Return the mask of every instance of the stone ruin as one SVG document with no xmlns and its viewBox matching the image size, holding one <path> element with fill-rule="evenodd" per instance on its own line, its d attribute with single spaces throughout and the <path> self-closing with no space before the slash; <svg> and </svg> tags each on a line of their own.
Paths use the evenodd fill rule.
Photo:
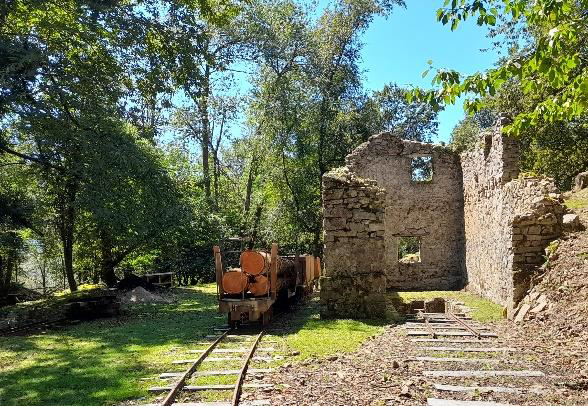
<svg viewBox="0 0 588 406">
<path fill-rule="evenodd" d="M 446 146 L 405 140 L 389 133 L 382 133 L 371 137 L 346 157 L 346 166 L 332 170 L 323 176 L 323 206 L 325 238 L 324 271 L 321 281 L 321 317 L 381 317 L 386 311 L 386 290 L 455 290 L 465 288 L 503 305 L 511 312 L 529 287 L 530 280 L 544 260 L 545 248 L 561 235 L 564 210 L 561 198 L 552 180 L 545 178 L 520 176 L 518 164 L 519 149 L 515 140 L 502 135 L 501 121 L 491 131 L 484 133 L 474 149 L 459 156 Z M 419 251 L 407 255 L 406 246 Z"/>
</svg>

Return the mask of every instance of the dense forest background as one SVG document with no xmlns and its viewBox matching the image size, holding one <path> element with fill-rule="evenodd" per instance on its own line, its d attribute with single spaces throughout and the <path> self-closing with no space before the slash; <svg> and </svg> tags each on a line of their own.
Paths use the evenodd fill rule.
<svg viewBox="0 0 588 406">
<path fill-rule="evenodd" d="M 237 244 L 266 248 L 271 242 L 279 242 L 281 251 L 322 254 L 321 176 L 344 162 L 345 155 L 375 132 L 390 131 L 412 140 L 431 141 L 438 131 L 437 113 L 442 107 L 437 95 L 451 103 L 454 94 L 435 91 L 436 96 L 391 84 L 373 93 L 362 87 L 363 75 L 359 67 L 362 35 L 375 16 L 385 16 L 404 5 L 403 0 L 342 0 L 331 2 L 318 13 L 314 3 L 301 1 L 157 0 L 128 1 L 120 0 L 8 0 L 0 4 L 0 295 L 19 282 L 46 289 L 57 287 L 76 290 L 79 284 L 103 282 L 112 287 L 125 273 L 176 272 L 179 283 L 194 283 L 212 278 L 212 245 L 242 239 Z M 524 170 L 553 176 L 561 188 L 568 188 L 573 176 L 588 166 L 587 112 L 581 108 L 577 114 L 546 118 L 543 114 L 530 126 L 517 126 L 524 148 Z M 527 89 L 526 78 L 512 74 L 492 89 L 479 87 L 479 107 L 453 130 L 451 146 L 459 151 L 472 147 L 480 131 L 492 125 L 497 115 L 505 112 L 516 118 L 532 112 L 545 100 L 562 90 L 552 83 Z M 503 38 L 498 45 L 511 50 L 496 69 L 507 67 L 520 58 L 532 58 L 541 46 L 546 28 L 523 12 L 508 18 L 501 8 L 486 11 L 480 25 L 490 25 L 489 35 Z M 466 18 L 463 9 L 481 1 L 448 3 L 436 15 L 442 23 Z M 586 74 L 586 35 L 580 35 L 573 53 L 581 55 L 565 74 L 581 78 Z M 453 72 L 439 70 L 434 82 L 452 87 L 453 92 L 476 90 L 472 88 L 457 89 Z M 566 1 L 569 19 L 585 16 L 585 2 Z M 478 7 L 468 14 L 482 13 Z M 579 32 L 587 32 L 585 22 Z"/>
</svg>

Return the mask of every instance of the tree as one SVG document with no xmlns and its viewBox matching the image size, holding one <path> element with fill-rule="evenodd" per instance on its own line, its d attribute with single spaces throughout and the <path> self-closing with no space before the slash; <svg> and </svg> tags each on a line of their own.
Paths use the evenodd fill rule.
<svg viewBox="0 0 588 406">
<path fill-rule="evenodd" d="M 33 227 L 33 212 L 35 208 L 29 195 L 21 174 L 20 164 L 16 159 L 0 156 L 0 200 L 0 298 L 9 292 L 13 276 L 26 251 L 26 246 L 24 236 L 24 231 Z"/>
<path fill-rule="evenodd" d="M 450 142 L 449 146 L 455 151 L 459 153 L 471 149 L 479 141 L 481 132 L 493 126 L 495 123 L 497 115 L 493 110 L 488 109 L 484 109 L 464 118 L 454 127 L 450 136 Z"/>
<path fill-rule="evenodd" d="M 303 8 L 292 2 L 284 1 L 277 4 L 259 6 L 252 24 L 255 31 L 260 33 L 257 49 L 262 62 L 255 80 L 249 112 L 251 133 L 271 146 L 263 171 L 267 193 L 259 193 L 260 199 L 258 205 L 265 214 L 261 222 L 266 238 L 289 241 L 300 250 L 310 250 L 316 254 L 322 251 L 321 237 L 322 221 L 320 212 L 321 202 L 322 175 L 332 168 L 341 165 L 351 149 L 366 138 L 366 128 L 358 124 L 365 98 L 358 65 L 361 46 L 361 35 L 376 15 L 387 15 L 394 5 L 404 4 L 399 1 L 363 1 L 340 1 L 327 7 L 317 21 L 313 21 Z"/>
<path fill-rule="evenodd" d="M 83 147 L 85 171 L 82 175 L 84 180 L 80 188 L 79 207 L 88 213 L 86 230 L 92 234 L 92 239 L 98 242 L 100 277 L 109 286 L 113 286 L 117 280 L 115 269 L 126 257 L 140 249 L 147 250 L 177 224 L 191 219 L 186 215 L 187 208 L 183 204 L 172 180 L 168 175 L 161 154 L 147 141 L 139 137 L 136 130 L 129 126 L 113 123 L 113 129 L 102 136 L 88 139 Z"/>
<path fill-rule="evenodd" d="M 430 142 L 437 134 L 438 128 L 438 112 L 426 103 L 416 101 L 412 102 L 407 101 L 408 90 L 401 88 L 394 84 L 386 84 L 382 90 L 375 91 L 370 98 L 366 101 L 361 122 L 368 123 L 366 131 L 368 135 L 386 131 L 397 134 L 404 139 L 426 142 Z"/>
<path fill-rule="evenodd" d="M 238 97 L 227 95 L 214 96 L 210 93 L 207 99 L 207 108 L 206 112 L 192 106 L 181 107 L 175 110 L 172 122 L 173 127 L 179 130 L 183 137 L 183 141 L 188 142 L 195 140 L 201 146 L 204 190 L 213 210 L 218 211 L 220 204 L 220 198 L 219 189 L 221 173 L 225 171 L 221 158 L 221 150 L 222 142 L 229 140 L 229 133 L 231 125 L 236 121 L 240 102 Z M 204 136 L 204 130 L 202 126 L 202 116 L 205 112 L 206 116 L 206 136 Z M 212 161 L 212 186 L 211 188 L 210 165 Z M 206 142 L 206 148 L 202 145 Z"/>
<path fill-rule="evenodd" d="M 70 288 L 73 292 L 77 287 L 74 271 L 74 253 L 76 230 L 84 209 L 80 203 L 80 193 L 88 184 L 89 165 L 98 162 L 86 147 L 97 139 L 114 144 L 113 135 L 125 138 L 112 124 L 112 117 L 117 124 L 126 119 L 137 121 L 143 137 L 155 143 L 156 127 L 160 126 L 159 111 L 177 85 L 172 73 L 188 73 L 199 35 L 195 35 L 202 24 L 221 24 L 229 20 L 236 10 L 232 3 L 224 1 L 215 2 L 214 8 L 205 0 L 195 2 L 180 0 L 165 2 L 154 0 L 135 2 L 72 0 L 57 3 L 24 0 L 5 2 L 0 8 L 0 55 L 5 56 L 0 63 L 2 81 L 0 95 L 0 151 L 25 160 L 36 166 L 42 187 L 48 192 L 56 215 L 55 222 L 62 244 L 65 270 Z M 7 138 L 7 129 L 18 129 L 19 138 Z"/>
<path fill-rule="evenodd" d="M 588 0 L 557 0 L 504 0 L 500 2 L 489 0 L 454 0 L 450 2 L 446 0 L 443 7 L 438 10 L 437 19 L 444 24 L 451 23 L 451 29 L 455 31 L 460 21 L 477 16 L 477 24 L 494 26 L 500 13 L 497 4 L 502 6 L 501 11 L 510 15 L 513 23 L 524 21 L 530 29 L 532 36 L 530 45 L 522 51 L 511 54 L 510 58 L 499 66 L 485 72 L 463 77 L 458 72 L 451 70 L 438 70 L 432 82 L 439 88 L 428 91 L 417 89 L 411 94 L 428 102 L 437 110 L 445 103 L 454 103 L 457 97 L 470 93 L 478 95 L 478 99 L 468 100 L 463 104 L 467 112 L 472 113 L 483 107 L 482 97 L 495 95 L 498 89 L 509 80 L 516 80 L 525 94 L 533 93 L 538 96 L 527 110 L 518 113 L 506 131 L 512 134 L 519 134 L 523 131 L 537 127 L 541 122 L 552 123 L 568 120 L 581 119 L 586 113 L 588 106 L 588 60 L 587 56 L 588 20 Z"/>
</svg>

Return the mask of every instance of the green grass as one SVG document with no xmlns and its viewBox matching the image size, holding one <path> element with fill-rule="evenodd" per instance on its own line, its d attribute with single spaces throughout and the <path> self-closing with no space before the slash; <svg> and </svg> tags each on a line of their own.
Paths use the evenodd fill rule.
<svg viewBox="0 0 588 406">
<path fill-rule="evenodd" d="M 580 191 L 576 192 L 568 199 L 566 199 L 564 203 L 567 208 L 572 209 L 579 209 L 588 208 L 588 188 Z"/>
<path fill-rule="evenodd" d="M 194 358 L 196 354 L 187 354 L 188 350 L 203 348 L 204 336 L 212 333 L 212 327 L 225 324 L 226 316 L 217 314 L 216 287 L 211 284 L 189 289 L 176 289 L 177 302 L 170 304 L 136 305 L 122 317 L 85 323 L 62 330 L 22 337 L 0 338 L 0 405 L 57 406 L 81 405 L 94 406 L 115 405 L 125 400 L 142 398 L 141 403 L 152 401 L 154 396 L 147 393 L 148 387 L 167 383 L 158 378 L 159 373 L 185 370 L 186 365 L 172 365 L 172 360 Z M 270 368 L 278 365 L 354 351 L 369 337 L 381 332 L 385 322 L 361 320 L 320 320 L 317 297 L 297 306 L 284 316 L 277 316 L 261 343 L 262 347 L 274 346 L 283 359 L 268 363 L 254 362 L 250 368 Z M 472 308 L 474 319 L 482 321 L 501 319 L 501 307 L 487 300 L 462 292 L 400 292 L 392 295 L 404 301 L 437 297 L 456 298 Z M 211 391 L 205 393 L 190 395 L 191 400 L 222 400 L 227 393 Z M 196 378 L 192 381 L 203 384 L 234 382 L 236 376 Z M 241 362 L 205 364 L 204 369 L 239 369 Z M 222 344 L 223 348 L 243 345 L 236 341 Z"/>
<path fill-rule="evenodd" d="M 111 405 L 125 399 L 145 396 L 147 387 L 158 382 L 157 375 L 162 372 L 173 370 L 171 362 L 183 350 L 195 348 L 195 342 L 210 332 L 211 327 L 222 324 L 225 318 L 217 319 L 215 287 L 209 285 L 179 294 L 180 300 L 175 304 L 141 305 L 135 306 L 130 314 L 117 319 L 103 320 L 86 323 L 58 332 L 0 339 L 0 405 Z M 174 347 L 179 348 L 174 352 L 170 351 Z"/>
<path fill-rule="evenodd" d="M 392 295 L 397 295 L 403 302 L 408 303 L 414 300 L 426 300 L 438 297 L 449 299 L 454 299 L 462 302 L 471 309 L 471 314 L 472 319 L 482 322 L 490 322 L 499 320 L 503 318 L 502 314 L 503 308 L 499 305 L 488 300 L 467 292 L 455 291 L 423 291 L 421 292 L 396 292 Z"/>
<path fill-rule="evenodd" d="M 268 339 L 277 339 L 283 343 L 289 353 L 297 351 L 301 354 L 290 358 L 286 361 L 301 360 L 312 357 L 324 357 L 336 353 L 351 352 L 356 350 L 368 337 L 378 334 L 384 325 L 384 321 L 343 319 L 333 320 L 320 320 L 319 315 L 318 299 L 314 297 L 313 301 L 308 302 L 294 313 L 295 317 L 278 318 L 272 326 Z"/>
<path fill-rule="evenodd" d="M 570 209 L 582 209 L 588 207 L 588 200 L 584 199 L 570 199 L 565 201 L 565 206 Z"/>
<path fill-rule="evenodd" d="M 168 304 L 136 305 L 126 314 L 116 319 L 107 319 L 84 323 L 67 329 L 22 337 L 0 338 L 0 405 L 55 406 L 81 405 L 88 406 L 115 405 L 125 400 L 143 398 L 140 403 L 146 403 L 154 399 L 154 395 L 148 395 L 147 390 L 150 386 L 167 384 L 157 377 L 161 372 L 184 371 L 186 366 L 171 364 L 172 360 L 194 358 L 196 354 L 187 354 L 188 350 L 204 347 L 198 344 L 212 331 L 212 327 L 226 323 L 226 316 L 217 314 L 216 287 L 211 284 L 191 289 L 177 290 L 178 303 Z M 251 368 L 266 368 L 311 357 L 320 357 L 357 349 L 366 338 L 379 332 L 382 324 L 350 320 L 318 320 L 318 303 L 316 298 L 285 316 L 277 318 L 266 341 L 276 340 L 276 344 L 261 345 L 277 347 L 276 355 L 285 355 L 284 359 L 270 363 L 253 363 Z M 203 384 L 234 381 L 236 376 L 200 378 L 193 380 Z M 194 396 L 206 400 L 220 400 L 225 394 L 217 391 Z M 239 369 L 241 362 L 214 365 L 219 369 Z M 241 345 L 236 343 L 223 344 L 224 348 Z M 300 351 L 299 356 L 289 356 L 293 351 Z"/>
</svg>

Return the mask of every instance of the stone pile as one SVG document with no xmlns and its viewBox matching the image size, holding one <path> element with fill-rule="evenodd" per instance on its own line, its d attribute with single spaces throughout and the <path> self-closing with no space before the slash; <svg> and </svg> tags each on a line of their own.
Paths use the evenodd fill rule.
<svg viewBox="0 0 588 406">
<path fill-rule="evenodd" d="M 552 307 L 547 297 L 544 293 L 540 292 L 539 288 L 535 287 L 529 293 L 519 304 L 515 310 L 513 316 L 515 322 L 522 322 L 523 320 L 540 319 L 544 318 L 544 313 Z"/>
</svg>

